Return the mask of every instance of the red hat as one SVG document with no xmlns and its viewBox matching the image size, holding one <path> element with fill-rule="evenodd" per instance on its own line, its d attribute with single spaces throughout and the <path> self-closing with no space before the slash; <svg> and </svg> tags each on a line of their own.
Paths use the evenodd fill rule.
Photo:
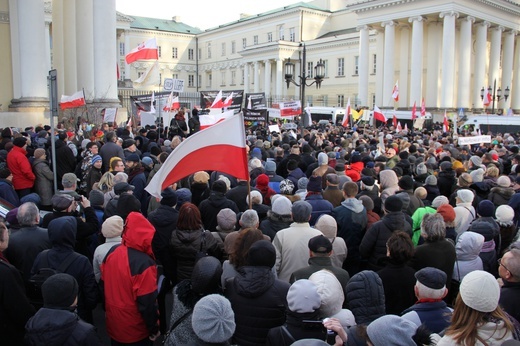
<svg viewBox="0 0 520 346">
<path fill-rule="evenodd" d="M 455 219 L 456 215 L 454 209 L 451 205 L 447 204 L 443 204 L 445 205 L 441 205 L 437 210 L 437 213 L 442 215 L 443 218 L 445 222 L 453 222 Z"/>
<path fill-rule="evenodd" d="M 67 137 L 73 137 L 75 135 L 74 132 L 69 132 L 71 131 L 67 132 Z"/>
<path fill-rule="evenodd" d="M 103 131 L 99 130 L 96 134 L 96 137 L 102 137 L 104 135 Z"/>
<path fill-rule="evenodd" d="M 257 178 L 256 182 L 257 186 L 267 186 L 269 183 L 269 177 L 265 174 L 260 174 Z"/>
<path fill-rule="evenodd" d="M 499 157 L 498 154 L 493 153 L 492 156 L 493 161 L 498 161 Z"/>
</svg>

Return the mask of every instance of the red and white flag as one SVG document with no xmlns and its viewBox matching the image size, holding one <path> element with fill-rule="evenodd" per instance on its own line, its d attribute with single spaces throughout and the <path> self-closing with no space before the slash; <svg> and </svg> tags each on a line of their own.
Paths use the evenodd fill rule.
<svg viewBox="0 0 520 346">
<path fill-rule="evenodd" d="M 224 102 L 223 104 L 222 97 L 223 99 L 222 91 L 221 89 L 215 98 L 210 108 L 223 108 Z"/>
<path fill-rule="evenodd" d="M 483 101 L 483 105 L 486 107 L 490 105 L 492 101 L 492 96 L 489 91 L 490 90 L 486 89 L 485 90 Z"/>
<path fill-rule="evenodd" d="M 404 130 L 404 131 L 408 131 L 407 123 L 405 123 Z"/>
<path fill-rule="evenodd" d="M 349 122 L 349 118 L 351 111 L 350 98 L 348 98 L 347 106 L 346 107 L 346 111 L 343 119 L 342 126 L 346 128 L 348 126 Z"/>
<path fill-rule="evenodd" d="M 393 88 L 392 93 L 392 97 L 396 103 L 397 102 L 399 101 L 399 93 L 398 82 L 397 80 Z"/>
<path fill-rule="evenodd" d="M 375 105 L 374 106 L 374 110 L 373 112 L 374 118 L 377 122 L 378 121 L 386 123 L 387 121 L 387 119 L 380 109 Z"/>
<path fill-rule="evenodd" d="M 146 189 L 153 196 L 159 198 L 163 190 L 173 183 L 198 171 L 205 170 L 218 171 L 229 174 L 239 179 L 249 180 L 246 149 L 246 140 L 243 116 L 239 113 L 208 129 L 193 134 L 181 143 L 168 157 L 159 170 L 153 177 Z"/>
<path fill-rule="evenodd" d="M 223 121 L 228 118 L 232 117 L 234 114 L 234 110 L 230 110 L 225 112 L 216 114 L 209 114 L 201 115 L 199 116 L 200 126 L 200 130 L 203 130 L 214 125 Z"/>
<path fill-rule="evenodd" d="M 395 130 L 396 129 L 397 131 L 398 122 L 395 114 L 394 113 L 392 120 L 392 124 Z"/>
<path fill-rule="evenodd" d="M 152 93 L 150 107 L 150 113 L 156 113 L 156 110 L 154 105 L 155 101 L 155 97 L 154 90 Z"/>
<path fill-rule="evenodd" d="M 163 108 L 163 111 L 167 112 L 171 112 L 180 108 L 180 104 L 178 96 L 173 97 L 173 91 L 172 91 L 169 96 L 167 100 L 166 104 Z"/>
<path fill-rule="evenodd" d="M 64 95 L 61 96 L 60 107 L 62 110 L 79 107 L 83 106 L 86 104 L 83 90 L 80 90 L 70 96 Z"/>
<path fill-rule="evenodd" d="M 401 132 L 402 130 L 402 126 L 400 122 L 399 121 L 396 127 L 396 132 Z"/>
<path fill-rule="evenodd" d="M 444 133 L 449 132 L 449 124 L 447 116 L 446 109 L 444 113 L 443 126 L 443 131 Z"/>
<path fill-rule="evenodd" d="M 231 106 L 233 98 L 233 92 L 231 92 L 231 94 L 225 99 L 223 103 L 223 107 L 221 108 L 226 108 Z"/>
<path fill-rule="evenodd" d="M 412 122 L 416 119 L 416 103 L 415 100 L 412 108 L 412 112 L 411 116 Z"/>
<path fill-rule="evenodd" d="M 158 60 L 158 50 L 156 40 L 156 38 L 152 38 L 140 44 L 125 56 L 125 60 L 128 65 L 135 61 L 140 60 Z"/>
<path fill-rule="evenodd" d="M 421 107 L 421 112 L 420 110 L 421 117 L 425 117 L 426 113 L 426 110 L 424 98 L 422 98 Z"/>
</svg>

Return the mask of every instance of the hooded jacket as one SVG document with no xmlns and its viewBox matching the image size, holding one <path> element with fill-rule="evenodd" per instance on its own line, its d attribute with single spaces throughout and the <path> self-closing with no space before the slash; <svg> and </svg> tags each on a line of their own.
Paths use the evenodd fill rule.
<svg viewBox="0 0 520 346">
<path fill-rule="evenodd" d="M 277 232 L 281 230 L 289 227 L 292 222 L 292 215 L 282 215 L 276 214 L 271 210 L 267 212 L 267 219 L 262 220 L 259 227 L 263 234 L 269 236 L 273 240 Z"/>
<path fill-rule="evenodd" d="M 7 164 L 13 176 L 12 183 L 15 189 L 18 190 L 32 188 L 35 180 L 35 176 L 32 170 L 31 164 L 26 156 L 28 152 L 24 149 L 16 146 L 13 147 L 7 156 Z"/>
<path fill-rule="evenodd" d="M 94 326 L 83 321 L 74 313 L 67 310 L 63 310 L 42 308 L 27 322 L 26 329 L 25 343 L 28 345 L 68 345 L 72 346 L 89 345 L 103 345 L 97 334 Z"/>
<path fill-rule="evenodd" d="M 482 260 L 484 270 L 489 272 L 498 277 L 497 257 L 497 253 L 496 249 L 500 247 L 499 242 L 500 238 L 499 227 L 492 217 L 480 217 L 474 220 L 468 230 L 480 234 L 484 237 L 484 243 L 479 255 Z"/>
<path fill-rule="evenodd" d="M 350 164 L 350 168 L 346 169 L 345 174 L 352 179 L 353 182 L 358 182 L 361 178 L 361 171 L 362 171 L 364 167 L 364 163 L 360 161 L 361 162 L 357 162 Z"/>
<path fill-rule="evenodd" d="M 488 196 L 488 199 L 497 207 L 501 205 L 506 205 L 510 202 L 509 201 L 515 192 L 513 188 L 511 187 L 502 187 L 498 186 L 492 188 Z"/>
<path fill-rule="evenodd" d="M 250 266 L 245 266 L 238 269 L 238 273 L 233 280 L 228 280 L 226 284 L 226 296 L 230 301 L 235 314 L 236 328 L 233 339 L 234 343 L 246 346 L 251 345 L 264 345 L 266 341 L 267 335 L 270 329 L 282 325 L 285 321 L 285 312 L 287 308 L 287 303 L 286 298 L 290 285 L 283 281 L 276 279 L 273 272 L 270 267 Z"/>
<path fill-rule="evenodd" d="M 445 197 L 449 198 L 453 191 L 457 183 L 457 180 L 455 176 L 455 172 L 451 168 L 450 170 L 444 171 L 440 171 L 437 178 L 438 185 L 440 192 L 440 194 L 445 196 Z"/>
<path fill-rule="evenodd" d="M 363 237 L 367 224 L 367 214 L 362 202 L 354 198 L 348 198 L 340 204 L 341 205 L 333 210 L 331 215 L 336 219 L 338 226 L 337 236 L 344 239 L 348 249 L 347 257 L 346 261 L 358 260 L 360 259 L 359 246 Z"/>
<path fill-rule="evenodd" d="M 385 315 L 385 301 L 383 285 L 379 276 L 374 271 L 365 270 L 353 276 L 349 281 L 346 287 L 346 300 L 350 309 L 355 317 L 357 324 L 368 324 L 381 316 Z"/>
<path fill-rule="evenodd" d="M 152 244 L 153 252 L 156 258 L 158 264 L 163 264 L 165 276 L 171 280 L 175 281 L 175 261 L 169 249 L 172 234 L 176 227 L 179 213 L 175 208 L 164 205 L 160 205 L 159 208 L 148 215 L 148 219 L 155 228 L 155 233 L 153 237 Z"/>
<path fill-rule="evenodd" d="M 156 303 L 157 293 L 157 272 L 155 260 L 152 250 L 152 241 L 155 231 L 153 225 L 141 214 L 137 212 L 132 212 L 128 215 L 122 237 L 122 244 L 111 249 L 101 266 L 101 282 L 105 295 L 106 323 L 108 336 L 121 343 L 131 343 L 143 340 L 157 333 L 159 329 L 158 318 L 158 308 Z"/>
<path fill-rule="evenodd" d="M 412 236 L 412 230 L 410 224 L 405 219 L 403 212 L 390 212 L 384 216 L 381 220 L 373 224 L 371 228 L 367 230 L 359 246 L 359 251 L 362 258 L 368 259 L 370 268 L 376 270 L 382 269 L 383 267 L 379 261 L 386 256 L 387 251 L 386 244 L 388 240 L 395 231 L 403 231 Z"/>
<path fill-rule="evenodd" d="M 386 170 L 380 171 L 379 176 L 381 194 L 380 196 L 383 204 L 387 197 L 393 195 L 400 189 L 398 185 L 398 179 L 396 173 L 392 170 Z"/>
<path fill-rule="evenodd" d="M 59 268 L 61 263 L 70 255 L 74 252 L 74 246 L 76 242 L 77 219 L 71 216 L 66 216 L 53 220 L 48 226 L 48 234 L 52 247 L 48 252 L 40 253 L 35 259 L 31 273 L 33 274 L 37 273 L 39 269 L 43 268 L 44 263 L 43 256 L 47 256 L 48 267 L 55 269 Z M 88 321 L 91 320 L 91 310 L 97 306 L 98 290 L 95 279 L 92 265 L 87 257 L 76 253 L 76 258 L 66 270 L 65 273 L 69 274 L 75 278 L 78 283 L 79 290 L 78 299 L 78 313 L 81 318 Z"/>
<path fill-rule="evenodd" d="M 460 235 L 463 232 L 467 231 L 471 223 L 476 217 L 476 213 L 471 203 L 462 202 L 457 204 L 457 205 L 454 209 L 456 216 L 454 221 L 456 233 Z"/>
<path fill-rule="evenodd" d="M 217 215 L 221 210 L 225 208 L 229 208 L 235 212 L 235 213 L 239 213 L 239 210 L 235 202 L 225 197 L 223 193 L 215 191 L 211 191 L 209 198 L 201 202 L 199 206 L 199 211 L 200 209 L 203 224 L 205 229 L 211 232 L 216 232 L 217 223 Z"/>
<path fill-rule="evenodd" d="M 324 199 L 322 194 L 321 193 L 317 194 L 311 194 L 306 196 L 305 201 L 308 202 L 312 207 L 311 218 L 309 222 L 311 226 L 314 226 L 318 218 L 323 214 L 330 215 L 334 207 L 333 207 L 332 203 Z"/>
<path fill-rule="evenodd" d="M 475 270 L 483 270 L 483 263 L 479 255 L 482 249 L 484 242 L 484 237 L 480 234 L 468 231 L 461 234 L 458 238 L 456 245 L 456 253 L 457 259 L 453 271 L 453 279 L 459 282 L 469 273 Z"/>
<path fill-rule="evenodd" d="M 75 171 L 76 165 L 76 158 L 71 150 L 63 140 L 58 139 L 55 141 L 56 153 L 56 177 L 57 181 L 58 189 L 63 189 L 61 181 L 64 174 Z"/>
</svg>

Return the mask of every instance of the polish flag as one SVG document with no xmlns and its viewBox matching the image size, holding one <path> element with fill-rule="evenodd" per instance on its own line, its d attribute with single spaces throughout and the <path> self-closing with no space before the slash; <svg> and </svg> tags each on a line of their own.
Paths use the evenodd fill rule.
<svg viewBox="0 0 520 346">
<path fill-rule="evenodd" d="M 400 122 L 399 121 L 396 127 L 396 132 L 401 132 L 402 130 L 402 126 Z"/>
<path fill-rule="evenodd" d="M 392 93 L 392 97 L 396 103 L 397 102 L 399 101 L 399 93 L 398 82 L 397 80 L 393 88 Z"/>
<path fill-rule="evenodd" d="M 443 126 L 443 131 L 444 133 L 449 132 L 449 124 L 447 116 L 446 109 L 444 113 Z"/>
<path fill-rule="evenodd" d="M 60 108 L 63 110 L 73 108 L 84 106 L 86 104 L 83 90 L 80 90 L 70 96 L 64 95 L 61 96 Z"/>
<path fill-rule="evenodd" d="M 348 126 L 349 122 L 349 116 L 351 112 L 350 98 L 348 98 L 348 100 L 345 114 L 343 119 L 342 126 L 346 128 Z"/>
<path fill-rule="evenodd" d="M 159 170 L 153 177 L 146 189 L 153 196 L 159 198 L 163 190 L 173 183 L 196 172 L 203 170 L 218 171 L 229 174 L 239 179 L 249 180 L 246 149 L 246 141 L 243 115 L 237 114 L 206 130 L 195 133 L 182 142 L 168 157 Z"/>
<path fill-rule="evenodd" d="M 483 100 L 483 105 L 486 107 L 490 105 L 492 101 L 492 96 L 489 92 L 488 89 L 485 89 L 485 92 Z"/>
<path fill-rule="evenodd" d="M 150 107 L 150 113 L 156 113 L 156 110 L 154 105 L 155 101 L 155 97 L 154 90 L 152 93 Z"/>
<path fill-rule="evenodd" d="M 168 112 L 172 112 L 170 111 L 176 110 L 180 108 L 180 104 L 178 96 L 173 97 L 173 91 L 172 91 L 169 96 L 166 102 L 166 104 L 163 108 L 163 111 Z"/>
<path fill-rule="evenodd" d="M 231 92 L 231 94 L 224 100 L 222 108 L 226 108 L 231 106 L 233 97 L 233 92 Z"/>
<path fill-rule="evenodd" d="M 398 123 L 397 119 L 395 114 L 393 115 L 392 124 L 395 129 L 397 129 Z"/>
<path fill-rule="evenodd" d="M 234 111 L 230 110 L 222 113 L 214 114 L 209 114 L 201 115 L 199 116 L 200 126 L 200 130 L 204 130 L 205 129 L 223 121 L 228 118 L 232 117 L 234 115 Z"/>
<path fill-rule="evenodd" d="M 412 123 L 416 118 L 416 103 L 415 100 L 412 108 Z"/>
<path fill-rule="evenodd" d="M 377 121 L 384 122 L 386 125 L 387 119 L 380 109 L 375 105 L 374 104 L 374 109 L 373 113 L 374 115 L 374 119 Z"/>
<path fill-rule="evenodd" d="M 422 98 L 421 107 L 421 112 L 420 110 L 421 117 L 424 117 L 426 115 L 426 111 L 424 98 Z"/>
<path fill-rule="evenodd" d="M 405 123 L 404 130 L 404 131 L 408 131 L 407 123 Z"/>
<path fill-rule="evenodd" d="M 125 60 L 128 65 L 135 61 L 140 60 L 158 60 L 158 50 L 156 40 L 156 38 L 152 38 L 140 44 L 125 56 Z"/>
<path fill-rule="evenodd" d="M 224 103 L 223 103 L 222 99 L 223 95 L 222 96 L 222 91 L 221 89 L 215 98 L 210 108 L 223 108 Z"/>
</svg>

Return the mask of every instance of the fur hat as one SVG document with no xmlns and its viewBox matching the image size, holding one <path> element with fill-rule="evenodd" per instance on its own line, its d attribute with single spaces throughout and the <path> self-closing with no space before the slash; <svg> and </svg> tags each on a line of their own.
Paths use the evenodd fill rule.
<svg viewBox="0 0 520 346">
<path fill-rule="evenodd" d="M 309 280 L 305 279 L 300 279 L 293 283 L 290 287 L 287 294 L 287 301 L 289 310 L 293 312 L 300 313 L 309 313 L 313 312 L 319 308 L 321 304 L 321 298 L 317 291 L 317 288 L 315 284 Z"/>
<path fill-rule="evenodd" d="M 123 229 L 124 225 L 124 221 L 123 220 L 120 216 L 116 215 L 115 215 L 108 218 L 103 222 L 101 231 L 104 237 L 107 238 L 114 238 L 120 236 L 121 236 Z"/>
<path fill-rule="evenodd" d="M 215 294 L 211 294 L 200 299 L 195 305 L 192 315 L 192 327 L 194 332 L 198 338 L 205 342 L 218 343 L 222 343 L 228 341 L 234 334 L 236 326 L 234 313 L 229 300 L 221 295 Z"/>
<path fill-rule="evenodd" d="M 460 295 L 463 301 L 468 307 L 481 312 L 492 312 L 497 308 L 500 296 L 500 288 L 497 281 L 493 275 L 481 270 L 474 270 L 466 275 L 462 280 L 460 287 Z"/>
</svg>

